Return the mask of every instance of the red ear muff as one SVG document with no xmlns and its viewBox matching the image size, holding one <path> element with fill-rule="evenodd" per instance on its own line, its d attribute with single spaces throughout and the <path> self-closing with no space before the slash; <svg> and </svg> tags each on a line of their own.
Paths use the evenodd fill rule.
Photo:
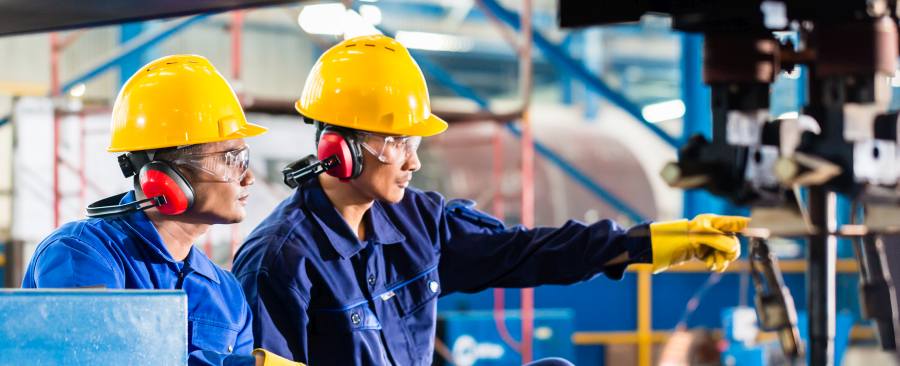
<svg viewBox="0 0 900 366">
<path fill-rule="evenodd" d="M 182 213 L 189 209 L 192 205 L 194 200 L 194 193 L 192 188 L 186 179 L 175 169 L 167 163 L 162 161 L 153 161 L 144 165 L 141 169 L 139 177 L 140 186 L 145 196 L 149 198 L 160 196 L 165 197 L 165 203 L 156 208 L 163 214 L 168 215 L 177 215 Z"/>
<path fill-rule="evenodd" d="M 321 134 L 318 142 L 317 153 L 317 157 L 320 161 L 334 155 L 338 157 L 340 164 L 326 171 L 326 173 L 343 180 L 349 180 L 358 177 L 362 171 L 362 158 L 359 146 L 351 132 L 330 126 L 327 126 Z"/>
</svg>

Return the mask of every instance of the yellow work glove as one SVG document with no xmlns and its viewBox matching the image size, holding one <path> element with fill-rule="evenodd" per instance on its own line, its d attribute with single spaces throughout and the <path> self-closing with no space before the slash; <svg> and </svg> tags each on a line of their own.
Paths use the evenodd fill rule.
<svg viewBox="0 0 900 366">
<path fill-rule="evenodd" d="M 253 355 L 257 358 L 256 366 L 304 366 L 304 364 L 286 359 L 273 353 L 263 349 L 258 348 L 253 351 Z"/>
<path fill-rule="evenodd" d="M 746 217 L 734 216 L 720 216 L 712 214 L 702 214 L 697 216 L 692 220 L 682 220 L 654 223 L 650 225 L 653 263 L 653 273 L 659 273 L 674 265 L 694 259 L 704 260 L 709 270 L 724 271 L 730 263 L 738 258 L 740 254 L 740 245 L 736 234 L 746 228 L 749 223 L 750 219 Z"/>
</svg>

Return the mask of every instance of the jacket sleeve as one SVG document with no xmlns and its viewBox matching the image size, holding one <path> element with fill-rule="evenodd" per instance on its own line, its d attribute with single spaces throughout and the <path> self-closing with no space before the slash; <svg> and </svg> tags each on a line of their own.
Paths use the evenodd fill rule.
<svg viewBox="0 0 900 366">
<path fill-rule="evenodd" d="M 300 256 L 279 253 L 274 257 L 278 263 L 273 263 L 266 269 L 245 273 L 240 280 L 248 297 L 253 314 L 253 330 L 255 347 L 264 349 L 285 358 L 308 364 L 307 333 L 309 318 L 307 312 L 309 305 L 308 286 L 309 282 L 305 272 L 305 260 Z M 279 261 L 285 258 L 294 258 L 298 262 L 285 263 Z M 264 237 L 256 240 L 284 240 L 284 238 Z M 290 270 L 291 274 L 273 273 Z"/>
<path fill-rule="evenodd" d="M 35 257 L 32 264 L 34 282 L 33 286 L 37 288 L 65 288 L 88 287 L 123 288 L 124 281 L 113 268 L 112 261 L 91 245 L 73 237 L 60 237 L 48 243 Z M 32 287 L 27 284 L 23 283 L 23 287 Z"/>
<path fill-rule="evenodd" d="M 590 279 L 601 272 L 611 279 L 621 279 L 627 266 L 634 263 L 649 263 L 652 259 L 647 223 L 625 230 L 612 220 L 604 220 L 588 225 L 572 220 L 559 227 L 543 227 L 528 229 L 522 226 L 506 227 L 499 220 L 473 208 L 474 201 L 455 200 L 441 205 L 443 209 L 438 226 L 442 231 L 440 274 L 445 293 L 460 292 L 476 292 L 493 287 L 532 287 L 548 284 L 570 284 Z M 605 264 L 624 253 L 628 253 L 628 261 L 610 266 Z"/>
</svg>

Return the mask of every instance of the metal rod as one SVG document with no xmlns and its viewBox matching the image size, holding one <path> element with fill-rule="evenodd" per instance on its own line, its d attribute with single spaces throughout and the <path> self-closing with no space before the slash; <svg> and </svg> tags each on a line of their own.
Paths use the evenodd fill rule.
<svg viewBox="0 0 900 366">
<path fill-rule="evenodd" d="M 519 52 L 519 70 L 520 92 L 523 102 L 523 113 L 521 119 L 522 132 L 521 145 L 522 172 L 521 213 L 522 225 L 530 228 L 534 226 L 534 142 L 530 112 L 530 97 L 532 90 L 532 5 L 531 0 L 522 0 L 522 7 L 521 48 Z M 523 364 L 531 363 L 533 356 L 534 298 L 534 288 L 522 288 L 521 293 L 521 330 L 522 334 L 521 343 L 521 356 Z"/>
<path fill-rule="evenodd" d="M 492 211 L 494 216 L 502 221 L 505 219 L 504 200 L 502 189 L 503 165 L 504 155 L 503 132 L 500 128 L 496 128 L 492 141 L 493 158 L 492 163 L 492 182 L 493 186 L 492 205 Z M 493 315 L 495 326 L 502 340 L 517 352 L 521 350 L 520 343 L 511 336 L 506 325 L 505 312 L 505 288 L 494 288 L 492 292 L 494 300 L 494 308 Z"/>
<path fill-rule="evenodd" d="M 86 147 L 86 116 L 84 112 L 80 112 L 79 116 L 79 171 L 80 189 L 79 193 L 80 203 L 79 207 L 87 207 L 87 177 L 86 172 L 87 168 Z"/>
<path fill-rule="evenodd" d="M 54 105 L 53 110 L 53 130 L 52 165 L 53 215 L 54 228 L 60 227 L 60 203 L 61 205 L 59 174 L 59 158 L 60 128 L 60 119 Z M 59 55 L 60 49 L 58 35 L 57 33 L 51 33 L 49 38 L 50 42 L 50 88 L 53 104 L 60 94 L 59 67 Z"/>
<path fill-rule="evenodd" d="M 807 251 L 808 269 L 806 278 L 808 311 L 809 357 L 810 365 L 833 365 L 834 359 L 835 307 L 835 291 L 836 237 L 826 234 L 818 234 L 808 236 Z M 829 192 L 822 186 L 809 187 L 808 200 L 810 219 L 814 227 L 826 228 L 829 233 L 835 230 L 836 222 L 836 197 L 834 193 Z"/>
<path fill-rule="evenodd" d="M 231 62 L 232 60 L 231 74 L 233 84 L 238 84 L 241 78 L 242 64 L 242 35 L 244 19 L 244 10 L 237 10 L 232 12 L 232 21 L 230 29 L 231 41 Z M 241 241 L 240 234 L 240 223 L 230 224 L 231 228 L 231 243 L 229 255 L 229 264 L 233 262 L 236 253 Z M 244 95 L 244 89 L 242 86 L 238 92 L 239 97 Z"/>
<path fill-rule="evenodd" d="M 240 10 L 232 12 L 232 22 L 230 27 L 231 43 L 232 78 L 235 82 L 241 79 L 242 63 L 242 33 L 244 18 L 243 11 Z"/>
<path fill-rule="evenodd" d="M 638 269 L 637 300 L 637 307 L 638 319 L 637 323 L 638 363 L 639 366 L 650 366 L 652 362 L 652 267 L 644 265 Z"/>
</svg>

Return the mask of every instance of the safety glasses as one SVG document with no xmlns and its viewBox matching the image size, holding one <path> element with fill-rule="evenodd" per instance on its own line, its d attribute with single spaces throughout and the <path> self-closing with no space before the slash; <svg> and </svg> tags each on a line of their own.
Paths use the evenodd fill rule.
<svg viewBox="0 0 900 366">
<path fill-rule="evenodd" d="M 249 147 L 245 145 L 241 148 L 229 151 L 184 155 L 172 161 L 173 164 L 180 165 L 185 165 L 207 173 L 222 182 L 239 182 L 244 179 L 249 167 Z"/>
<path fill-rule="evenodd" d="M 403 162 L 416 152 L 422 141 L 421 136 L 388 136 L 360 131 L 356 131 L 357 135 L 362 146 L 380 161 L 386 164 L 391 164 Z"/>
</svg>

